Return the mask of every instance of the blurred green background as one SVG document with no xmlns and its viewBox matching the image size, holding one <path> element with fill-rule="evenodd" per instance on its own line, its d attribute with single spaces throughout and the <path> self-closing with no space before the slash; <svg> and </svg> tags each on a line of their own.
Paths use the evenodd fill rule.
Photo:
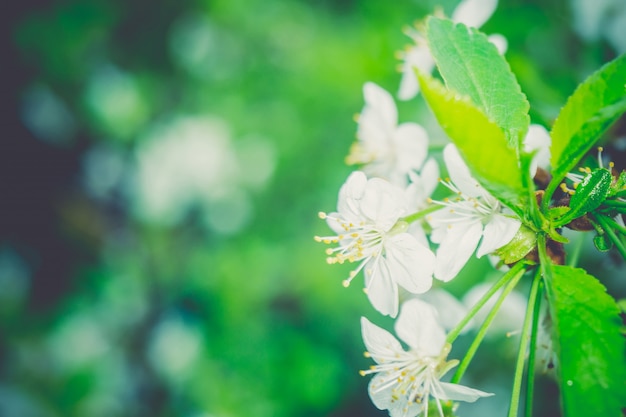
<svg viewBox="0 0 626 417">
<path fill-rule="evenodd" d="M 359 317 L 364 314 L 377 323 L 390 324 L 370 307 L 357 282 L 346 290 L 340 284 L 350 268 L 325 265 L 324 247 L 311 239 L 327 229 L 315 214 L 334 209 L 339 187 L 352 169 L 342 163 L 356 132 L 353 117 L 363 106 L 361 87 L 371 80 L 396 93 L 399 82 L 395 53 L 410 41 L 401 30 L 439 5 L 449 14 L 458 1 L 306 0 L 88 0 L 20 0 L 1 15 L 2 144 L 0 170 L 0 415 L 11 417 L 71 417 L 152 416 L 208 417 L 385 416 L 368 401 L 366 380 L 356 372 L 368 366 L 360 338 Z M 533 122 L 549 125 L 578 81 L 626 48 L 624 2 L 582 0 L 512 1 L 503 1 L 483 30 L 508 37 L 508 58 L 531 102 Z M 471 378 L 500 395 L 473 406 L 462 406 L 460 415 L 490 415 L 506 407 L 510 385 L 512 339 L 486 345 Z M 606 149 L 619 168 L 624 166 L 624 123 L 612 130 Z M 465 279 L 457 279 L 452 289 L 458 294 L 485 278 L 489 265 L 475 261 Z M 419 99 L 399 104 L 401 119 L 433 124 Z M 557 416 L 554 386 L 547 379 L 538 410 L 546 415 Z M 624 270 L 616 260 L 590 266 L 597 272 L 618 278 Z M 433 142 L 446 140 L 435 128 Z"/>
</svg>

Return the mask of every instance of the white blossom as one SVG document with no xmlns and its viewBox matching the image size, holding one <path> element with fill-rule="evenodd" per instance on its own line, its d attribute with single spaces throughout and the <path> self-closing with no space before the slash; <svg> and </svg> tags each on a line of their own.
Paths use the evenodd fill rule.
<svg viewBox="0 0 626 417">
<path fill-rule="evenodd" d="M 407 185 L 407 177 L 411 172 L 420 170 L 426 158 L 428 150 L 428 135 L 424 128 L 415 123 L 406 123 L 398 124 L 397 108 L 391 94 L 374 83 L 369 82 L 364 85 L 363 90 L 365 105 L 358 119 L 357 142 L 354 143 L 346 160 L 348 164 L 362 164 L 362 169 L 368 176 L 384 178 L 393 183 L 402 186 Z"/>
<path fill-rule="evenodd" d="M 436 255 L 435 277 L 443 281 L 448 281 L 456 276 L 477 248 L 477 258 L 492 252 L 506 244 L 512 239 L 521 225 L 520 221 L 503 213 L 504 208 L 500 202 L 490 194 L 472 177 L 467 166 L 462 159 L 457 149 L 452 143 L 444 147 L 444 159 L 451 179 L 443 184 L 456 194 L 455 198 L 432 202 L 445 206 L 427 218 L 433 229 L 431 240 L 439 245 Z"/>
<path fill-rule="evenodd" d="M 402 76 L 398 93 L 399 100 L 408 100 L 416 96 L 419 91 L 419 84 L 415 72 L 415 67 L 424 73 L 431 73 L 435 65 L 434 59 L 425 40 L 418 31 L 409 29 L 406 34 L 413 39 L 414 43 L 399 53 L 399 57 L 402 61 L 400 72 Z M 498 0 L 463 0 L 455 9 L 452 14 L 451 20 L 458 23 L 462 23 L 469 27 L 479 28 L 489 19 L 494 12 L 498 4 Z M 506 38 L 499 34 L 494 34 L 489 36 L 489 41 L 493 43 L 501 55 L 506 52 L 508 45 Z"/>
<path fill-rule="evenodd" d="M 408 232 L 408 224 L 403 219 L 409 212 L 407 207 L 404 190 L 380 178 L 368 179 L 362 171 L 352 173 L 340 190 L 337 213 L 320 213 L 320 217 L 324 219 L 337 235 L 321 237 L 317 236 L 315 240 L 329 244 L 334 243 L 336 247 L 327 249 L 329 264 L 349 262 L 359 263 L 344 282 L 345 287 L 363 269 L 365 274 L 365 289 L 369 299 L 374 307 L 383 314 L 396 316 L 398 309 L 398 285 L 412 293 L 424 293 L 431 287 L 434 264 L 434 255 L 425 244 L 426 240 L 421 229 L 413 228 Z"/>
<path fill-rule="evenodd" d="M 428 415 L 429 399 L 433 398 L 440 416 L 444 416 L 441 401 L 451 400 L 472 402 L 481 397 L 493 395 L 488 393 L 457 384 L 442 382 L 441 378 L 452 368 L 458 364 L 457 360 L 447 361 L 451 346 L 447 343 L 444 330 L 437 321 L 436 313 L 432 306 L 418 299 L 406 301 L 395 324 L 396 335 L 408 346 L 408 350 L 403 349 L 401 343 L 387 331 L 373 324 L 363 317 L 361 318 L 362 336 L 367 349 L 366 356 L 371 358 L 377 363 L 367 370 L 361 371 L 361 375 L 376 374 L 369 383 L 369 394 L 376 407 L 382 410 L 388 410 L 391 417 L 413 417 L 421 414 Z"/>
</svg>

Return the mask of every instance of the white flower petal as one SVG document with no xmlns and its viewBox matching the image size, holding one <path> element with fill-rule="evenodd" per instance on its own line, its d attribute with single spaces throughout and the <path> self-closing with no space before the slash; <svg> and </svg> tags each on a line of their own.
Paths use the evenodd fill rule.
<svg viewBox="0 0 626 417">
<path fill-rule="evenodd" d="M 346 219 L 355 219 L 361 217 L 360 208 L 360 200 L 362 199 L 367 183 L 367 177 L 362 171 L 356 171 L 350 174 L 350 175 L 340 189 L 338 201 L 338 211 L 340 215 Z"/>
<path fill-rule="evenodd" d="M 484 194 L 482 186 L 472 177 L 468 167 L 462 158 L 456 146 L 452 144 L 448 144 L 444 149 L 443 153 L 448 173 L 452 181 L 457 188 L 466 195 L 470 197 L 478 197 Z"/>
<path fill-rule="evenodd" d="M 395 337 L 385 330 L 373 324 L 366 317 L 361 317 L 361 328 L 363 340 L 367 350 L 375 361 L 379 364 L 381 358 L 393 357 L 399 352 L 403 351 L 402 347 Z"/>
<path fill-rule="evenodd" d="M 406 204 L 403 190 L 386 181 L 379 178 L 371 178 L 368 182 L 362 197 L 360 208 L 362 214 L 366 217 L 374 222 L 377 227 L 386 232 L 393 227 L 401 216 L 405 214 L 406 208 Z"/>
<path fill-rule="evenodd" d="M 534 176 L 538 167 L 545 169 L 549 168 L 550 160 L 550 154 L 551 138 L 547 130 L 543 126 L 536 124 L 531 124 L 524 140 L 524 151 L 527 152 L 537 151 L 531 165 L 531 176 Z"/>
<path fill-rule="evenodd" d="M 434 59 L 428 47 L 424 42 L 410 47 L 404 52 L 404 62 L 402 66 L 402 76 L 398 96 L 399 100 L 408 100 L 414 97 L 419 91 L 419 85 L 415 71 L 416 67 L 422 72 L 427 74 L 431 73 L 435 65 Z"/>
<path fill-rule="evenodd" d="M 466 315 L 468 310 L 462 302 L 448 292 L 440 288 L 433 288 L 425 293 L 420 295 L 419 298 L 434 307 L 438 315 L 438 320 L 444 329 L 453 329 Z M 465 331 L 470 327 L 467 327 L 463 330 Z"/>
<path fill-rule="evenodd" d="M 428 143 L 429 139 L 426 130 L 421 126 L 415 123 L 403 123 L 398 126 L 393 137 L 395 143 L 396 159 L 397 164 L 396 169 L 405 173 L 411 170 L 419 170 L 427 156 L 428 150 Z"/>
<path fill-rule="evenodd" d="M 444 330 L 438 322 L 435 309 L 429 304 L 418 299 L 412 299 L 405 302 L 402 307 L 400 314 L 395 324 L 395 330 L 398 337 L 414 349 L 426 356 L 435 356 L 439 355 L 444 344 L 446 336 Z"/>
<path fill-rule="evenodd" d="M 477 28 L 483 25 L 493 14 L 498 4 L 498 0 L 462 0 L 452 14 L 452 20 L 456 22 L 460 22 L 468 26 Z"/>
<path fill-rule="evenodd" d="M 515 332 L 520 330 L 522 326 L 527 304 L 527 300 L 525 296 L 516 291 L 511 291 L 504 300 L 494 320 L 491 324 L 486 336 L 500 336 L 508 332 Z M 463 297 L 463 302 L 469 309 L 473 308 L 476 304 L 491 288 L 494 283 L 481 283 L 471 288 Z M 499 289 L 483 306 L 475 316 L 475 320 L 479 323 L 484 322 L 487 315 L 495 304 L 498 297 L 503 291 Z"/>
<path fill-rule="evenodd" d="M 501 55 L 505 54 L 508 48 L 508 43 L 507 38 L 500 34 L 493 34 L 488 36 L 488 40 L 493 44 L 495 45 L 498 51 Z"/>
<path fill-rule="evenodd" d="M 368 262 L 365 268 L 365 278 L 367 295 L 373 307 L 383 315 L 388 315 L 392 317 L 396 317 L 398 310 L 398 290 L 397 285 L 393 280 L 384 257 L 379 256 Z"/>
<path fill-rule="evenodd" d="M 387 386 L 382 389 L 378 387 L 385 385 L 386 379 L 385 375 L 377 374 L 370 382 L 368 386 L 368 392 L 372 401 L 377 408 L 381 410 L 388 410 L 390 417 L 400 417 L 417 416 L 421 410 L 422 406 L 419 404 L 413 403 L 409 406 L 406 396 L 402 397 L 397 397 L 397 394 L 393 392 L 396 387 L 395 384 L 386 384 Z"/>
<path fill-rule="evenodd" d="M 439 169 L 436 161 L 432 158 L 427 160 L 422 168 L 421 175 L 413 171 L 409 171 L 409 177 L 410 181 L 405 190 L 405 194 L 408 211 L 413 212 L 426 208 L 428 199 L 438 184 L 439 182 Z"/>
<path fill-rule="evenodd" d="M 421 177 L 425 193 L 427 197 L 430 197 L 439 183 L 440 174 L 439 167 L 435 159 L 429 158 L 421 169 Z"/>
<path fill-rule="evenodd" d="M 387 263 L 392 277 L 396 283 L 408 291 L 414 293 L 423 293 L 429 290 L 432 285 L 432 275 L 435 263 L 435 257 L 428 247 L 422 246 L 414 237 L 407 233 L 402 233 L 388 238 L 385 245 Z"/>
<path fill-rule="evenodd" d="M 453 400 L 458 401 L 473 402 L 482 397 L 492 396 L 495 394 L 485 392 L 471 388 L 462 385 L 443 382 L 440 382 L 436 388 L 438 392 L 432 393 L 438 398 L 444 400 Z"/>
<path fill-rule="evenodd" d="M 445 282 L 454 278 L 466 263 L 469 258 L 476 248 L 481 237 L 483 228 L 480 221 L 454 224 L 447 232 L 436 253 L 435 277 Z"/>
<path fill-rule="evenodd" d="M 361 115 L 361 118 L 367 118 L 372 117 L 372 119 L 377 121 L 382 129 L 389 132 L 395 128 L 397 123 L 397 108 L 390 93 L 374 83 L 368 82 L 363 86 L 363 91 L 366 104 Z"/>
<path fill-rule="evenodd" d="M 520 221 L 496 213 L 484 227 L 482 240 L 477 252 L 477 257 L 481 257 L 486 254 L 490 253 L 510 242 L 518 231 L 521 225 Z"/>
</svg>

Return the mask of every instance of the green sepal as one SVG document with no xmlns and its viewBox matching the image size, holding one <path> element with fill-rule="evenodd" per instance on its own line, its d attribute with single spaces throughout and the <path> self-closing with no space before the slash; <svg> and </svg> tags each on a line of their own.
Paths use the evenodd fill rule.
<svg viewBox="0 0 626 417">
<path fill-rule="evenodd" d="M 505 264 L 511 264 L 522 259 L 535 248 L 538 234 L 523 224 L 510 242 L 496 250 L 496 254 L 500 257 Z"/>
<path fill-rule="evenodd" d="M 548 218 L 552 220 L 554 220 L 563 216 L 569 211 L 571 210 L 570 207 L 566 206 L 555 206 L 557 207 L 553 207 L 548 210 Z"/>
<path fill-rule="evenodd" d="M 609 194 L 612 181 L 612 175 L 608 170 L 601 168 L 593 171 L 589 174 L 585 176 L 583 180 L 577 186 L 575 192 L 571 197 L 569 206 L 570 210 L 562 217 L 556 221 L 556 227 L 564 225 L 579 217 L 580 217 L 596 209 L 605 201 Z"/>
<path fill-rule="evenodd" d="M 601 252 L 606 252 L 613 248 L 613 242 L 608 238 L 606 234 L 597 234 L 593 239 L 594 246 Z"/>
<path fill-rule="evenodd" d="M 618 193 L 626 191 L 626 171 L 622 171 L 615 181 L 611 186 L 610 192 L 609 193 L 609 197 L 612 197 L 618 194 Z"/>
</svg>

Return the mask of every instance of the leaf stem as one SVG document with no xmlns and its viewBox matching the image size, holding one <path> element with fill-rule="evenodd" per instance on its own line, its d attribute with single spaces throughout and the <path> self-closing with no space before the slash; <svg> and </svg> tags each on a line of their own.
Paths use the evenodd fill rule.
<svg viewBox="0 0 626 417">
<path fill-rule="evenodd" d="M 408 223 L 411 223 L 416 221 L 426 216 L 431 213 L 436 211 L 444 207 L 445 206 L 439 205 L 432 205 L 430 206 L 425 209 L 412 214 L 405 217 L 402 220 Z"/>
<path fill-rule="evenodd" d="M 521 334 L 513 387 L 512 391 L 511 404 L 509 410 L 508 417 L 517 417 L 518 413 L 524 369 L 524 365 L 528 346 L 530 333 L 535 313 L 537 297 L 541 275 L 540 271 L 537 271 L 533 280 L 529 296 L 529 298 Z"/>
<path fill-rule="evenodd" d="M 599 215 L 595 216 L 592 216 L 594 220 L 596 220 L 611 240 L 623 258 L 626 260 L 626 247 L 621 240 L 615 233 L 613 229 L 605 216 Z"/>
<path fill-rule="evenodd" d="M 550 206 L 550 202 L 554 193 L 562 181 L 564 176 L 558 177 L 553 177 L 546 189 L 544 195 L 542 199 L 541 207 L 543 212 L 547 212 L 547 211 Z"/>
<path fill-rule="evenodd" d="M 539 316 L 540 314 L 542 297 L 541 296 L 543 288 L 543 282 L 540 278 L 541 271 L 538 269 L 535 277 L 535 281 L 539 281 L 536 298 L 533 308 L 533 314 L 530 339 L 528 363 L 527 364 L 527 375 L 525 417 L 532 417 L 533 400 L 534 392 L 535 368 L 536 347 L 537 343 Z"/>
<path fill-rule="evenodd" d="M 529 263 L 525 262 L 518 262 L 497 281 L 476 303 L 462 320 L 447 334 L 446 343 L 452 344 L 465 327 L 495 293 L 504 285 L 508 282 L 521 270 Z"/>
<path fill-rule="evenodd" d="M 626 227 L 623 226 L 616 222 L 613 218 L 609 217 L 605 217 L 605 219 L 613 228 L 618 230 L 620 233 L 625 234 L 626 234 Z"/>
<path fill-rule="evenodd" d="M 537 245 L 541 268 L 543 274 L 544 280 L 548 280 L 552 279 L 553 273 L 553 264 L 550 258 L 547 253 L 546 240 L 546 234 L 540 232 L 537 237 L 538 245 Z"/>
<path fill-rule="evenodd" d="M 457 370 L 451 380 L 452 383 L 458 383 L 462 377 L 464 373 L 476 352 L 486 333 L 490 325 L 494 319 L 502 304 L 507 295 L 512 291 L 526 271 L 522 268 L 517 268 L 515 274 L 510 277 L 505 287 L 482 324 L 474 340 L 467 351 Z M 513 270 L 513 269 L 506 274 L 509 275 Z"/>
<path fill-rule="evenodd" d="M 601 204 L 603 205 L 616 208 L 626 208 L 626 202 L 622 201 L 614 200 L 606 200 Z"/>
</svg>

